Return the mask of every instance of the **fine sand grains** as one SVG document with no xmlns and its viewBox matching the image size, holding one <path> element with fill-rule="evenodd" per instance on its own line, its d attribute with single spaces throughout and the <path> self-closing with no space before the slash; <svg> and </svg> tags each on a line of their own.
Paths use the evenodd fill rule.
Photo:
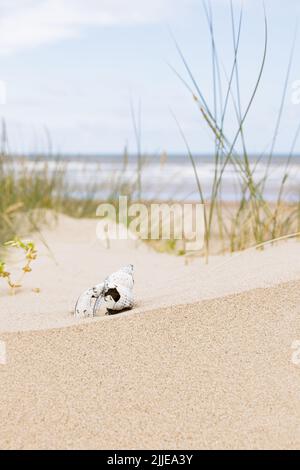
<svg viewBox="0 0 300 470">
<path fill-rule="evenodd" d="M 271 288 L 260 289 L 193 304 L 166 308 L 124 317 L 113 317 L 95 323 L 45 331 L 0 334 L 0 340 L 5 341 L 7 352 L 7 365 L 0 365 L 0 449 L 62 449 L 92 448 L 99 449 L 143 449 L 250 448 L 300 448 L 300 366 L 292 362 L 292 344 L 300 338 L 300 281 L 294 281 Z"/>
</svg>

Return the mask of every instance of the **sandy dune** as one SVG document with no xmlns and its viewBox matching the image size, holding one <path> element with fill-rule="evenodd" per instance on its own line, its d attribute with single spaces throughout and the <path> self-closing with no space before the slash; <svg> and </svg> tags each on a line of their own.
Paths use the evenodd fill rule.
<svg viewBox="0 0 300 470">
<path fill-rule="evenodd" d="M 260 252 L 250 250 L 233 257 L 213 257 L 207 267 L 200 259 L 186 266 L 182 258 L 158 254 L 133 240 L 113 242 L 108 250 L 95 237 L 96 221 L 76 221 L 62 216 L 57 228 L 44 230 L 42 235 L 55 257 L 39 242 L 39 259 L 20 293 L 10 297 L 2 285 L 0 295 L 0 391 L 0 449 L 110 448 L 114 449 L 281 448 L 300 448 L 300 363 L 292 361 L 293 346 L 300 338 L 300 244 L 295 241 L 284 242 Z M 112 271 L 129 262 L 134 263 L 136 270 L 136 306 L 131 312 L 82 321 L 75 320 L 69 312 L 78 294 L 85 288 L 99 281 Z M 6 364 L 1 364 L 4 347 L 6 351 Z M 32 287 L 40 287 L 41 294 L 32 293 Z"/>
<path fill-rule="evenodd" d="M 135 267 L 135 290 L 136 304 L 134 312 L 121 314 L 126 316 L 147 310 L 182 304 L 189 304 L 203 300 L 215 298 L 260 287 L 270 287 L 281 283 L 300 278 L 300 243 L 295 241 L 282 242 L 261 252 L 251 250 L 235 256 L 211 257 L 208 267 L 200 258 L 186 266 L 184 258 L 156 253 L 146 245 L 140 244 L 133 240 L 112 241 L 110 249 L 105 248 L 104 244 L 96 238 L 97 220 L 75 220 L 61 216 L 58 225 L 51 229 L 44 229 L 41 236 L 51 250 L 50 253 L 36 236 L 40 255 L 31 274 L 26 277 L 24 289 L 15 296 L 8 295 L 3 283 L 0 283 L 0 331 L 22 331 L 65 326 L 79 323 L 70 313 L 79 294 L 85 289 L 99 282 L 109 274 L 124 264 L 133 263 Z M 41 289 L 40 295 L 31 291 L 36 287 Z"/>
<path fill-rule="evenodd" d="M 221 299 L 203 301 L 193 305 L 162 309 L 126 317 L 110 317 L 108 321 L 74 327 L 42 331 L 0 334 L 0 338 L 6 341 L 8 364 L 0 367 L 0 448 L 53 448 L 103 448 L 124 449 L 159 448 L 166 449 L 197 448 L 300 448 L 300 366 L 292 363 L 292 343 L 300 337 L 300 282 L 290 282 L 274 288 L 255 290 Z"/>
</svg>

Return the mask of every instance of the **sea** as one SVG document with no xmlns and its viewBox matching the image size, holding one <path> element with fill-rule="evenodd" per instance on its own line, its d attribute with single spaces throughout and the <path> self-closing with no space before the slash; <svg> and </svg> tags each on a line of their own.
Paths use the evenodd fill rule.
<svg viewBox="0 0 300 470">
<path fill-rule="evenodd" d="M 33 171 L 37 171 L 43 167 L 43 160 L 47 158 L 49 171 L 57 171 L 57 160 L 65 172 L 68 191 L 73 198 L 94 198 L 98 200 L 107 199 L 114 196 L 131 193 L 135 197 L 140 197 L 147 200 L 199 201 L 199 194 L 198 179 L 205 199 L 210 199 L 214 180 L 216 176 L 214 156 L 204 155 L 194 155 L 195 168 L 192 164 L 188 155 L 143 155 L 140 159 L 135 155 L 128 156 L 113 154 L 100 155 L 68 155 L 56 157 L 43 156 L 42 160 L 32 155 L 28 164 Z M 282 197 L 287 202 L 300 202 L 300 155 L 293 156 L 289 163 L 289 155 L 274 155 L 270 164 L 268 156 L 249 155 L 250 167 L 255 183 L 258 184 L 265 180 L 263 192 L 264 198 L 269 201 L 276 201 L 284 179 L 285 182 Z M 238 163 L 226 165 L 222 175 L 222 183 L 220 187 L 221 199 L 225 201 L 236 201 L 240 199 L 241 189 L 246 182 L 245 173 L 238 171 Z M 219 165 L 217 174 L 219 177 L 222 165 Z M 141 185 L 137 184 L 140 176 Z"/>
</svg>

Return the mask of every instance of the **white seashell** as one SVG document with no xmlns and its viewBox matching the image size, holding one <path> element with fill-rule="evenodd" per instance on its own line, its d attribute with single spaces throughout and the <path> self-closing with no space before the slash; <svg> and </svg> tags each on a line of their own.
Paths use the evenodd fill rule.
<svg viewBox="0 0 300 470">
<path fill-rule="evenodd" d="M 134 301 L 133 292 L 132 292 L 134 283 L 133 276 L 133 265 L 128 265 L 107 277 L 104 282 L 93 287 L 85 291 L 79 298 L 76 304 L 74 315 L 78 317 L 86 317 L 93 316 L 99 311 L 102 306 L 106 307 L 108 313 L 120 311 L 125 309 L 129 309 L 133 307 Z"/>
</svg>

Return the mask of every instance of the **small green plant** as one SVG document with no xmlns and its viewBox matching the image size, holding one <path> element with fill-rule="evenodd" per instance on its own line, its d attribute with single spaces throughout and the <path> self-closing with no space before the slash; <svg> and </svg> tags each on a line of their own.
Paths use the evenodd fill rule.
<svg viewBox="0 0 300 470">
<path fill-rule="evenodd" d="M 11 274 L 6 267 L 6 263 L 0 260 L 0 278 L 3 278 L 7 283 L 10 289 L 11 294 L 15 294 L 16 290 L 22 287 L 22 283 L 24 276 L 32 271 L 31 265 L 33 261 L 35 261 L 37 257 L 37 251 L 35 245 L 32 241 L 26 242 L 23 241 L 18 238 L 14 238 L 16 239 L 4 243 L 4 246 L 23 250 L 25 257 L 25 263 L 22 269 L 22 273 L 18 280 L 14 281 Z"/>
</svg>

